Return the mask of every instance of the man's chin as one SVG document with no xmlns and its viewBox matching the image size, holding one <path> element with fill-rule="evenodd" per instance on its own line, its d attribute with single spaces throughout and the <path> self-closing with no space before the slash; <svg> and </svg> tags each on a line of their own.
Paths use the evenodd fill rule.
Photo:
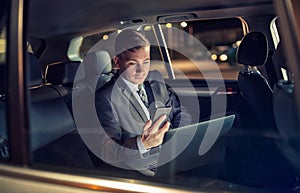
<svg viewBox="0 0 300 193">
<path fill-rule="evenodd" d="M 136 78 L 134 81 L 135 84 L 143 84 L 145 79 L 144 78 L 138 79 L 140 78 Z"/>
</svg>

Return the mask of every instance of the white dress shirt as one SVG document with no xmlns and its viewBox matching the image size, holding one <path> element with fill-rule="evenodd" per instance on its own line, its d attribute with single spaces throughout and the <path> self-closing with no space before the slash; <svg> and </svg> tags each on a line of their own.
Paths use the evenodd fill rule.
<svg viewBox="0 0 300 193">
<path fill-rule="evenodd" d="M 150 115 L 148 110 L 147 108 L 139 96 L 137 92 L 138 90 L 138 85 L 130 82 L 123 77 L 122 78 L 122 79 L 125 83 L 130 89 L 131 90 L 133 95 L 137 100 L 141 106 L 146 115 L 148 120 L 150 119 Z M 137 139 L 137 145 L 142 157 L 145 158 L 147 158 L 150 150 L 147 150 L 144 146 L 142 142 L 141 136 L 138 136 Z M 142 88 L 146 94 L 144 86 L 143 88 Z"/>
</svg>

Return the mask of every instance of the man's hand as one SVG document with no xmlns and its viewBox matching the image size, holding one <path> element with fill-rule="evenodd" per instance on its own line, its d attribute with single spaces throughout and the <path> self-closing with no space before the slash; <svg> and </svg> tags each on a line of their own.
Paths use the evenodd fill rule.
<svg viewBox="0 0 300 193">
<path fill-rule="evenodd" d="M 161 144 L 162 144 L 164 135 L 168 130 L 171 123 L 167 122 L 161 127 L 159 127 L 166 118 L 166 115 L 161 115 L 152 125 L 152 121 L 150 120 L 146 123 L 143 129 L 142 140 L 142 142 L 145 148 L 148 149 L 155 147 Z"/>
</svg>

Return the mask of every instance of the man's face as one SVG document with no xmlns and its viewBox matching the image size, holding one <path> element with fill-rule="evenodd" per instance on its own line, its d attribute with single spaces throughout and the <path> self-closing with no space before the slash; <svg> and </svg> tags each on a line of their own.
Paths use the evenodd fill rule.
<svg viewBox="0 0 300 193">
<path fill-rule="evenodd" d="M 150 48 L 148 45 L 147 47 L 143 47 L 133 52 L 128 51 L 123 54 L 122 53 L 122 57 L 116 57 L 115 60 L 116 65 L 120 68 L 120 72 L 125 79 L 132 83 L 137 84 L 142 84 L 147 76 L 149 71 L 150 65 Z"/>
</svg>

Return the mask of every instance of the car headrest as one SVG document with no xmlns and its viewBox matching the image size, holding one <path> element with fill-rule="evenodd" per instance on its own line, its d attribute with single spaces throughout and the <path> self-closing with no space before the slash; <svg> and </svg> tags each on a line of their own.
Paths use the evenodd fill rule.
<svg viewBox="0 0 300 193">
<path fill-rule="evenodd" d="M 164 82 L 164 79 L 160 72 L 157 70 L 152 70 L 150 71 L 149 72 L 149 73 L 146 79 L 146 80 L 150 82 L 155 81 Z"/>
<path fill-rule="evenodd" d="M 111 57 L 107 51 L 98 51 L 96 52 L 91 52 L 86 55 L 83 61 L 85 73 L 85 77 L 88 78 L 92 78 L 98 76 L 100 75 L 98 74 L 106 74 L 112 71 Z"/>
<path fill-rule="evenodd" d="M 264 33 L 256 31 L 257 32 L 251 32 L 245 35 L 240 44 L 237 50 L 237 62 L 244 65 L 251 66 L 260 66 L 265 64 L 267 60 L 268 54 L 268 42 L 266 37 Z"/>
<path fill-rule="evenodd" d="M 69 84 L 73 84 L 78 69 L 80 65 L 80 62 L 78 61 L 74 61 L 70 62 L 60 62 L 54 63 L 47 65 L 45 73 L 45 78 L 46 82 L 56 85 L 62 84 L 63 85 Z M 84 75 L 80 75 L 83 73 L 78 72 L 77 76 L 79 76 L 83 78 Z"/>
<path fill-rule="evenodd" d="M 27 56 L 27 61 L 29 62 L 30 66 L 30 73 L 29 78 L 30 76 L 30 81 L 29 85 L 30 87 L 35 86 L 41 85 L 42 83 L 42 74 L 40 65 L 37 59 L 32 53 L 28 53 Z"/>
</svg>

